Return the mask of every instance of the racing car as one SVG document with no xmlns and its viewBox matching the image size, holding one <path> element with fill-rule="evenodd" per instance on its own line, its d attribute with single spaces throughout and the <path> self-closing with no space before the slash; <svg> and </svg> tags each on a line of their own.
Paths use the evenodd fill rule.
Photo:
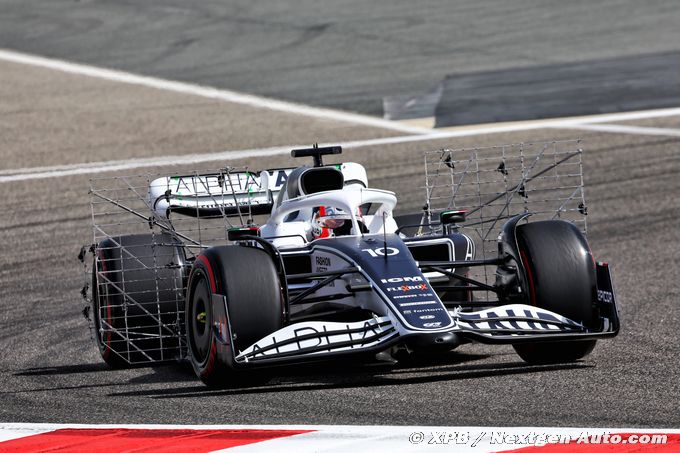
<svg viewBox="0 0 680 453">
<path fill-rule="evenodd" d="M 522 359 L 531 364 L 578 361 L 592 351 L 598 339 L 615 336 L 620 328 L 609 264 L 595 261 L 581 224 L 567 215 L 586 216 L 579 151 L 503 152 L 499 158 L 481 158 L 475 150 L 471 157 L 446 150 L 435 151 L 436 169 L 427 171 L 427 202 L 422 211 L 398 216 L 396 193 L 370 187 L 364 166 L 352 162 L 324 165 L 323 157 L 340 155 L 341 146 L 316 147 L 292 150 L 292 158 L 311 158 L 314 164 L 252 172 L 227 168 L 212 172 L 143 178 L 140 184 L 116 177 L 117 187 L 92 187 L 95 242 L 88 248 L 92 252 L 91 283 L 82 291 L 91 304 L 93 334 L 104 361 L 115 368 L 188 359 L 202 382 L 214 388 L 247 384 L 251 376 L 281 365 L 346 357 L 364 360 L 383 354 L 445 353 L 465 343 L 511 344 Z M 484 189 L 484 174 L 503 182 L 504 190 Z M 530 199 L 539 195 L 537 207 L 551 201 L 556 208 L 531 210 Z M 581 179 L 572 189 L 563 178 Z M 556 170 L 578 158 L 571 170 Z M 435 196 L 443 186 L 451 195 Z M 465 187 L 475 187 L 474 194 L 465 194 Z M 435 209 L 437 198 L 447 202 Z"/>
</svg>

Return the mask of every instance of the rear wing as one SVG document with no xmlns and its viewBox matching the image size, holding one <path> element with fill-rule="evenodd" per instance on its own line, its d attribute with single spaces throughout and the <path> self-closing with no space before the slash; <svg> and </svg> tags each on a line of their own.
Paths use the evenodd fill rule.
<svg viewBox="0 0 680 453">
<path fill-rule="evenodd" d="M 171 176 L 158 178 L 149 183 L 147 204 L 159 218 L 168 218 L 172 212 L 194 217 L 207 217 L 228 216 L 251 213 L 255 215 L 269 213 L 278 193 L 295 167 L 266 170 L 259 172 L 226 170 L 216 173 Z"/>
<path fill-rule="evenodd" d="M 278 194 L 291 173 L 296 167 L 263 170 L 260 172 L 224 170 L 216 173 L 198 174 L 179 176 L 170 176 L 158 178 L 149 183 L 147 202 L 150 209 L 160 218 L 168 218 L 172 212 L 188 216 L 203 218 L 249 214 L 256 215 L 270 213 Z M 368 182 L 364 167 L 356 163 L 329 164 L 344 174 L 345 185 L 358 183 L 366 187 Z"/>
</svg>

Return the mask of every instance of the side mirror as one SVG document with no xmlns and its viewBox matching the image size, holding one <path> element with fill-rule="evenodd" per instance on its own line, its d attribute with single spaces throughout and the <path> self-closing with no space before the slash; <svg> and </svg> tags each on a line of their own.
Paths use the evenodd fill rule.
<svg viewBox="0 0 680 453">
<path fill-rule="evenodd" d="M 440 214 L 440 220 L 442 225 L 449 225 L 453 224 L 464 223 L 466 219 L 466 215 L 467 211 L 465 210 L 455 210 L 451 211 L 445 211 Z"/>
</svg>

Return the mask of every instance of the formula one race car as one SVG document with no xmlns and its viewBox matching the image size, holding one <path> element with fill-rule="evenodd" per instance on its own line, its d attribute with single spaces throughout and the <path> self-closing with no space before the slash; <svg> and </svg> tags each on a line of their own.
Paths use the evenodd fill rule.
<svg viewBox="0 0 680 453">
<path fill-rule="evenodd" d="M 617 335 L 620 326 L 608 264 L 596 262 L 584 235 L 586 208 L 583 192 L 580 149 L 564 151 L 573 142 L 555 142 L 537 147 L 518 145 L 487 150 L 441 150 L 426 154 L 426 204 L 421 213 L 395 216 L 396 193 L 370 188 L 364 167 L 355 163 L 323 165 L 322 156 L 341 154 L 341 147 L 312 148 L 292 151 L 292 157 L 312 157 L 315 165 L 253 172 L 226 168 L 215 172 L 163 177 L 122 177 L 94 180 L 91 193 L 95 236 L 92 247 L 91 298 L 94 335 L 104 360 L 113 367 L 189 359 L 198 377 L 209 386 L 228 386 L 246 383 L 252 372 L 276 365 L 349 356 L 364 358 L 383 353 L 445 352 L 468 342 L 512 344 L 521 358 L 530 363 L 572 362 L 589 354 L 598 339 Z"/>
</svg>

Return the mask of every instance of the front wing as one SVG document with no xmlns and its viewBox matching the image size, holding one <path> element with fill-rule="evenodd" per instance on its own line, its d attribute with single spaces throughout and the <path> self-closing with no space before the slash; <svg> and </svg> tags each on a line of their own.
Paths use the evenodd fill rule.
<svg viewBox="0 0 680 453">
<path fill-rule="evenodd" d="M 600 329 L 588 328 L 577 322 L 553 312 L 533 306 L 522 304 L 512 304 L 473 312 L 449 311 L 454 326 L 431 332 L 414 331 L 407 329 L 399 319 L 391 314 L 358 322 L 332 322 L 310 321 L 291 324 L 269 335 L 242 351 L 235 353 L 235 362 L 242 365 L 325 359 L 331 356 L 378 352 L 412 336 L 456 334 L 462 338 L 483 343 L 510 344 L 526 342 L 581 340 L 615 336 L 619 329 L 619 321 L 609 268 L 605 263 L 597 263 L 598 290 L 597 307 L 600 314 Z"/>
</svg>

